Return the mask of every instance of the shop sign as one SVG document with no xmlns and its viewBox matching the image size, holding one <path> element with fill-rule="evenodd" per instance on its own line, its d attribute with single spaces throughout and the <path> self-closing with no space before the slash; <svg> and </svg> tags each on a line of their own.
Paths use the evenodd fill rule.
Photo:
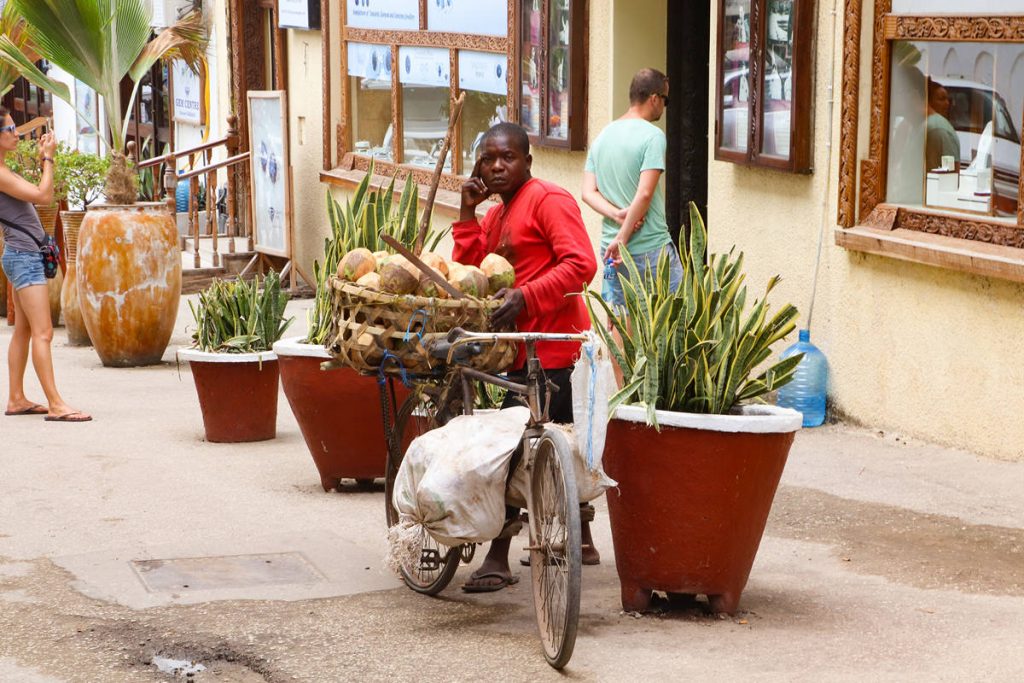
<svg viewBox="0 0 1024 683">
<path fill-rule="evenodd" d="M 321 0 L 278 0 L 278 26 L 283 29 L 290 28 L 294 29 L 315 30 L 320 30 Z"/>
<path fill-rule="evenodd" d="M 399 47 L 399 79 L 402 84 L 409 85 L 430 86 L 450 88 L 450 54 L 447 49 L 439 48 L 413 47 Z"/>
<path fill-rule="evenodd" d="M 347 0 L 347 26 L 358 28 L 393 30 L 420 30 L 419 0 Z"/>
<path fill-rule="evenodd" d="M 428 30 L 456 33 L 507 36 L 509 31 L 508 0 L 427 0 Z"/>
<path fill-rule="evenodd" d="M 466 90 L 502 95 L 507 95 L 508 91 L 507 75 L 508 69 L 508 59 L 505 54 L 501 54 L 467 51 L 460 51 L 458 56 L 459 72 L 459 88 Z"/>
<path fill-rule="evenodd" d="M 391 81 L 391 50 L 389 46 L 377 45 L 349 42 L 347 46 L 347 71 L 349 76 L 371 80 Z"/>
<path fill-rule="evenodd" d="M 174 120 L 178 123 L 201 125 L 205 122 L 203 102 L 204 98 L 203 85 L 203 80 L 200 75 L 191 71 L 187 63 L 182 60 L 174 60 L 172 64 L 172 80 L 173 110 Z"/>
</svg>

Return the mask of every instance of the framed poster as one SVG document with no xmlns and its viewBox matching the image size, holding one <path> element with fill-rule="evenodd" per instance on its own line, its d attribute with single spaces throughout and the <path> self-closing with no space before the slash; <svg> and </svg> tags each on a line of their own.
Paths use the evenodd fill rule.
<svg viewBox="0 0 1024 683">
<path fill-rule="evenodd" d="M 250 124 L 251 208 L 253 217 L 255 250 L 260 253 L 287 258 L 291 258 L 291 186 L 287 124 L 287 106 L 284 91 L 248 91 L 249 120 Z"/>
<path fill-rule="evenodd" d="M 510 0 L 427 0 L 428 30 L 454 33 L 502 36 L 507 36 L 509 31 L 508 4 Z"/>
<path fill-rule="evenodd" d="M 100 141 L 99 136 L 100 124 L 98 99 L 95 91 L 83 82 L 75 79 L 75 100 L 78 113 L 76 127 L 77 150 L 85 153 L 100 154 Z"/>
<path fill-rule="evenodd" d="M 321 0 L 278 0 L 278 27 L 284 29 L 320 30 L 321 26 L 320 20 L 321 16 Z"/>
<path fill-rule="evenodd" d="M 350 27 L 384 30 L 405 30 L 418 31 L 420 27 L 420 0 L 346 0 L 347 5 L 346 18 L 346 25 Z"/>
<path fill-rule="evenodd" d="M 205 90 L 205 74 L 193 72 L 183 60 L 174 60 L 171 64 L 171 87 L 173 106 L 173 117 L 175 122 L 197 125 L 202 125 L 206 123 Z"/>
</svg>

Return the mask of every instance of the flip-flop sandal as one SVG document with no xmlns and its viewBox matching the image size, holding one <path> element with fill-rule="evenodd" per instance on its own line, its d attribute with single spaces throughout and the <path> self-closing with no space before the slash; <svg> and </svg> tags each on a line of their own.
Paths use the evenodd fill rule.
<svg viewBox="0 0 1024 683">
<path fill-rule="evenodd" d="M 463 591 L 469 593 L 477 593 L 496 592 L 519 582 L 519 576 L 515 575 L 508 575 L 498 572 L 490 572 L 470 577 L 470 581 L 477 581 L 488 578 L 495 578 L 500 579 L 500 583 L 476 585 L 468 582 L 461 587 Z"/>
<path fill-rule="evenodd" d="M 87 422 L 92 420 L 92 417 L 85 415 L 79 411 L 76 411 L 58 416 L 46 416 L 43 420 L 54 422 L 65 422 L 74 423 Z"/>
<path fill-rule="evenodd" d="M 44 406 L 37 404 L 33 405 L 20 411 L 5 411 L 5 416 L 25 416 L 44 415 L 48 413 L 48 409 Z"/>
</svg>

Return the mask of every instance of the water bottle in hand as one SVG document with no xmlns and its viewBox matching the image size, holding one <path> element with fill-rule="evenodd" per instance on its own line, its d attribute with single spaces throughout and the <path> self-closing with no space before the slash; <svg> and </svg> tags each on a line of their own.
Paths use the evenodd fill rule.
<svg viewBox="0 0 1024 683">
<path fill-rule="evenodd" d="M 799 341 L 788 348 L 781 355 L 782 360 L 800 352 L 805 354 L 798 366 L 791 382 L 779 389 L 777 403 L 779 407 L 791 408 L 803 414 L 803 427 L 816 427 L 824 423 L 826 412 L 826 395 L 828 376 L 827 360 L 821 350 L 811 343 L 809 330 L 799 330 Z"/>
<path fill-rule="evenodd" d="M 605 261 L 604 271 L 603 276 L 604 280 L 615 282 L 617 273 L 613 258 L 609 257 Z"/>
</svg>

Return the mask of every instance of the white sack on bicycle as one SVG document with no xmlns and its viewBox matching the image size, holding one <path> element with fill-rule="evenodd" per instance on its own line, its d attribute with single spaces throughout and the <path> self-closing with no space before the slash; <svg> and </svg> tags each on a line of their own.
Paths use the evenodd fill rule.
<svg viewBox="0 0 1024 683">
<path fill-rule="evenodd" d="M 579 502 L 588 502 L 601 496 L 609 488 L 618 484 L 604 473 L 602 464 L 608 418 L 608 400 L 616 390 L 616 383 L 608 349 L 595 335 L 581 347 L 581 355 L 575 366 L 570 379 L 572 388 L 574 425 L 551 425 L 564 430 L 571 445 Z M 508 504 L 520 507 L 526 507 L 526 491 L 529 486 L 529 474 L 520 467 L 514 474 L 510 483 L 507 499 Z"/>
<path fill-rule="evenodd" d="M 529 410 L 523 406 L 490 413 L 456 417 L 443 427 L 430 431 L 414 440 L 407 451 L 397 475 L 392 502 L 399 513 L 401 532 L 389 534 L 392 539 L 408 535 L 409 530 L 421 525 L 438 542 L 449 546 L 490 541 L 501 533 L 505 518 L 505 490 L 511 454 L 520 441 L 529 418 Z"/>
</svg>

